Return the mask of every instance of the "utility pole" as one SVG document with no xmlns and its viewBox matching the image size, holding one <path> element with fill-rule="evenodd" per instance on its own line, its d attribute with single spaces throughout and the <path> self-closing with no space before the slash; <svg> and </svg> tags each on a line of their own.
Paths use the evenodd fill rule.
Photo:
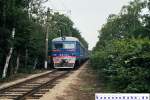
<svg viewBox="0 0 150 100">
<path fill-rule="evenodd" d="M 63 34 L 61 29 L 59 30 L 60 32 L 60 37 L 63 37 Z"/>
<path fill-rule="evenodd" d="M 48 40 L 49 28 L 48 23 L 49 19 L 50 15 L 49 17 L 50 11 L 50 9 L 48 7 L 47 13 L 46 26 L 46 31 L 45 44 L 45 63 L 44 68 L 47 69 L 48 59 Z"/>
</svg>

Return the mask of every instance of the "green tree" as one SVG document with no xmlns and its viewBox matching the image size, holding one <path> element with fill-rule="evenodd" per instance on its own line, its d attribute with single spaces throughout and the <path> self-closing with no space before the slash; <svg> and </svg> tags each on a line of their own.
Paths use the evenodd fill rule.
<svg viewBox="0 0 150 100">
<path fill-rule="evenodd" d="M 91 57 L 91 61 L 93 68 L 97 70 L 98 74 L 102 77 L 102 75 L 106 83 L 105 83 L 108 88 L 111 92 L 150 92 L 149 82 L 149 75 L 150 69 L 148 66 L 150 65 L 149 60 L 150 62 L 149 47 L 150 49 L 149 31 L 150 27 L 149 26 L 149 14 L 145 14 L 141 13 L 143 9 L 145 9 L 149 8 L 149 3 L 145 1 L 137 0 L 135 0 L 131 2 L 130 1 L 129 5 L 123 6 L 122 10 L 121 11 L 118 15 L 111 14 L 108 18 L 107 23 L 103 25 L 103 26 L 99 32 L 99 40 L 97 43 L 95 48 L 93 49 Z"/>
</svg>

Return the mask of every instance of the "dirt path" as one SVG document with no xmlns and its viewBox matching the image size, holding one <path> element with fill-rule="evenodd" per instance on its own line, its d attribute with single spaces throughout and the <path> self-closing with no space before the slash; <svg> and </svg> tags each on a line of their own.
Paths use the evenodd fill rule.
<svg viewBox="0 0 150 100">
<path fill-rule="evenodd" d="M 82 67 L 74 72 L 66 78 L 61 80 L 59 80 L 59 82 L 54 88 L 50 90 L 51 91 L 47 93 L 39 100 L 94 100 L 95 96 L 96 91 L 97 92 L 100 92 L 101 90 L 100 88 L 96 88 L 98 87 L 97 84 L 98 86 L 96 79 L 96 75 L 95 75 L 93 70 L 92 70 L 88 67 L 88 63 L 85 63 Z"/>
</svg>

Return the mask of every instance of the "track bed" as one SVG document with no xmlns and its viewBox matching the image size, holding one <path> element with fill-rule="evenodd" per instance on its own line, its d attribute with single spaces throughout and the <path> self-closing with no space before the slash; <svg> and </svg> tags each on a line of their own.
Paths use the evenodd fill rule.
<svg viewBox="0 0 150 100">
<path fill-rule="evenodd" d="M 33 78 L 20 83 L 18 83 L 9 87 L 7 87 L 3 89 L 0 90 L 0 100 L 8 100 L 6 99 L 13 100 L 18 100 L 35 99 L 40 99 L 45 93 L 49 91 L 49 89 L 53 87 L 54 85 L 55 87 L 56 81 L 57 80 L 64 77 L 64 76 L 70 72 L 69 70 L 65 71 L 67 70 L 60 70 L 62 71 L 58 70 L 60 71 L 56 70 L 53 70 L 52 72 L 42 75 L 38 77 Z"/>
</svg>

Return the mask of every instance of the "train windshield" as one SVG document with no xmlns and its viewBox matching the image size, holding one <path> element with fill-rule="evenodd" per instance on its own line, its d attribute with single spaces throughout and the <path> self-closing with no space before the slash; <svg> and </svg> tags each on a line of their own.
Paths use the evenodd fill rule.
<svg viewBox="0 0 150 100">
<path fill-rule="evenodd" d="M 75 48 L 75 44 L 73 43 L 64 43 L 64 49 L 74 49 Z"/>
<path fill-rule="evenodd" d="M 54 46 L 55 49 L 62 49 L 63 48 L 63 44 L 61 43 L 56 43 Z"/>
<path fill-rule="evenodd" d="M 73 42 L 69 43 L 63 42 L 65 43 L 55 43 L 54 45 L 54 49 L 74 49 L 75 47 L 75 43 L 71 43 Z"/>
</svg>

